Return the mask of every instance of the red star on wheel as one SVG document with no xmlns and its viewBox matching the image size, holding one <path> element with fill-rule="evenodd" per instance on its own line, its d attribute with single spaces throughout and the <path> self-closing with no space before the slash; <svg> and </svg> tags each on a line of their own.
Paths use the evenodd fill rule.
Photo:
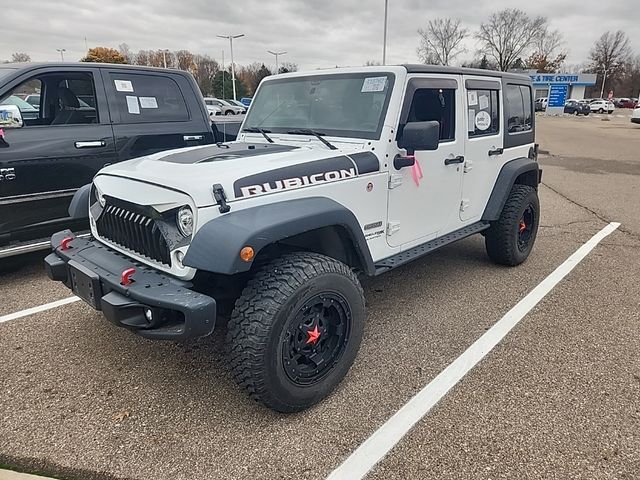
<svg viewBox="0 0 640 480">
<path fill-rule="evenodd" d="M 318 341 L 321 334 L 321 333 L 318 328 L 318 325 L 314 325 L 316 326 L 311 330 L 307 331 L 308 338 L 306 342 L 306 344 L 314 344 Z"/>
</svg>

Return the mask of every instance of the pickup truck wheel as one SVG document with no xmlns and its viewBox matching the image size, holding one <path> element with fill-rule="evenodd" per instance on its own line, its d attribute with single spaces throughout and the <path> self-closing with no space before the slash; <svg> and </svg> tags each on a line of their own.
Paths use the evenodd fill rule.
<svg viewBox="0 0 640 480">
<path fill-rule="evenodd" d="M 247 391 L 252 398 L 268 407 L 281 412 L 293 412 L 305 409 L 319 402 L 333 390 L 346 374 L 355 359 L 363 333 L 365 306 L 363 291 L 356 276 L 348 266 L 334 259 L 315 253 L 291 253 L 276 259 L 260 267 L 245 288 L 236 305 L 228 325 L 227 342 L 231 372 L 237 383 Z"/>
<path fill-rule="evenodd" d="M 499 264 L 513 266 L 523 263 L 530 254 L 536 238 L 539 221 L 539 201 L 536 189 L 530 186 L 518 184 L 514 185 L 504 206 L 499 219 L 486 231 L 485 244 L 487 252 L 492 261 Z"/>
</svg>

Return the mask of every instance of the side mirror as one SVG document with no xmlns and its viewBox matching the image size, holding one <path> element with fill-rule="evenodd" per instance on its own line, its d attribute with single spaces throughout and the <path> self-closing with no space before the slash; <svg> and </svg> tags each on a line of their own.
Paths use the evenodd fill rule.
<svg viewBox="0 0 640 480">
<path fill-rule="evenodd" d="M 23 119 L 20 111 L 18 107 L 14 105 L 8 104 L 0 105 L 0 128 L 4 129 L 19 128 L 23 127 Z"/>
<path fill-rule="evenodd" d="M 413 154 L 417 150 L 437 150 L 439 143 L 440 125 L 438 121 L 424 121 L 420 122 L 410 122 L 405 125 L 401 136 L 398 142 L 400 148 L 406 149 L 409 154 Z"/>
</svg>

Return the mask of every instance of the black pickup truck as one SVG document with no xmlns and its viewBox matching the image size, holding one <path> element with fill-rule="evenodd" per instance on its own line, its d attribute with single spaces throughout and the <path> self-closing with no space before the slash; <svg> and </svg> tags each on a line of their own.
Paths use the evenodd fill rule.
<svg viewBox="0 0 640 480">
<path fill-rule="evenodd" d="M 98 170 L 109 164 L 170 149 L 208 144 L 235 139 L 241 120 L 212 122 L 199 89 L 190 73 L 178 70 L 122 65 L 87 63 L 0 64 L 0 258 L 48 247 L 50 234 L 63 228 L 86 228 L 85 221 L 71 220 L 68 215 L 68 208 L 75 191 L 80 187 L 91 182 Z"/>
</svg>

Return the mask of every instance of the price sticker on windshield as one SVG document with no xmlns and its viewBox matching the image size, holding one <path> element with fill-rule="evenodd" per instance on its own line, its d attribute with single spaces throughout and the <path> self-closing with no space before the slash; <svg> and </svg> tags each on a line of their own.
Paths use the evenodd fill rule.
<svg viewBox="0 0 640 480">
<path fill-rule="evenodd" d="M 384 77 L 371 77 L 365 78 L 361 91 L 362 93 L 369 92 L 379 92 L 384 90 L 386 83 L 387 77 L 383 76 Z"/>
</svg>

